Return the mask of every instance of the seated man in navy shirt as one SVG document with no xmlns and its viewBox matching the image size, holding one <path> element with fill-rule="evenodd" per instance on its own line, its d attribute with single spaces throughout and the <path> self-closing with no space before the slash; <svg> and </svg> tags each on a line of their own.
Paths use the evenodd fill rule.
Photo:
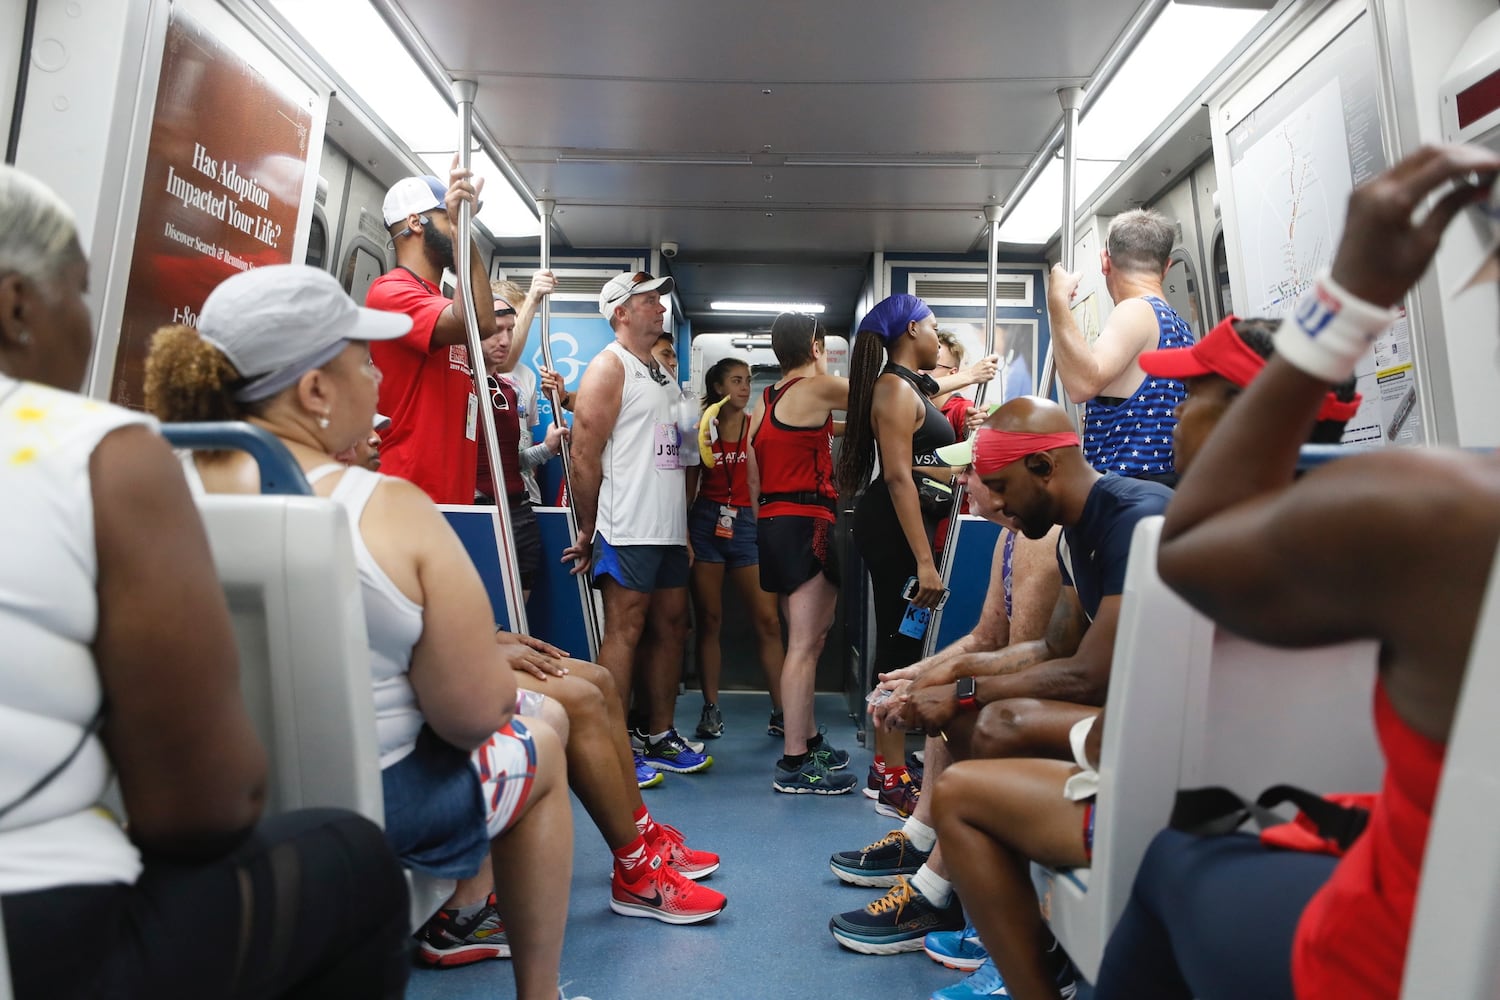
<svg viewBox="0 0 1500 1000">
<path fill-rule="evenodd" d="M 1073 724 L 1103 704 L 1106 695 L 1126 567 L 1134 528 L 1142 518 L 1163 513 L 1172 491 L 1158 483 L 1097 472 L 1085 461 L 1077 435 L 1066 412 L 1052 400 L 1023 396 L 1004 405 L 991 416 L 974 440 L 972 462 L 1000 515 L 1017 520 L 1027 538 L 1042 538 L 1055 524 L 1064 527 L 1057 549 L 1063 585 L 1044 638 L 965 658 L 961 678 L 955 664 L 906 667 L 882 677 L 891 694 L 880 715 L 886 720 L 944 734 L 955 757 L 1036 756 L 1071 758 L 1068 735 Z M 946 456 L 954 464 L 967 464 L 968 454 Z"/>
<path fill-rule="evenodd" d="M 951 659 L 932 659 L 881 675 L 881 688 L 891 694 L 872 708 L 875 725 L 923 728 L 930 735 L 942 735 L 955 760 L 977 757 L 1052 757 L 1071 761 L 1070 731 L 1077 722 L 1097 714 L 1106 697 L 1128 557 L 1135 526 L 1143 518 L 1163 513 L 1173 491 L 1159 483 L 1097 472 L 1085 459 L 1074 424 L 1058 403 L 1027 395 L 1006 403 L 990 417 L 972 441 L 938 450 L 950 467 L 970 466 L 986 488 L 972 497 L 981 516 L 1017 524 L 1028 539 L 1042 539 L 1058 524 L 1063 528 L 1056 550 L 1062 585 L 1043 638 Z M 927 932 L 957 931 L 963 924 L 962 909 L 936 868 L 922 867 L 909 881 L 902 876 L 884 899 L 833 917 L 829 927 L 840 944 L 857 951 L 881 955 L 919 948 Z"/>
</svg>

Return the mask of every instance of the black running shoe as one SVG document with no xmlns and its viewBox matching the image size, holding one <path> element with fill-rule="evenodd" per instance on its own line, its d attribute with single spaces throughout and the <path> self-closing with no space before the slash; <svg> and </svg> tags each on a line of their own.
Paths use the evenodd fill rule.
<svg viewBox="0 0 1500 1000">
<path fill-rule="evenodd" d="M 715 703 L 705 703 L 702 710 L 695 734 L 702 739 L 716 739 L 722 736 L 724 729 L 724 724 L 721 711 Z"/>
<path fill-rule="evenodd" d="M 947 906 L 940 908 L 933 905 L 903 877 L 899 877 L 895 885 L 881 898 L 860 909 L 837 915 L 830 920 L 830 929 L 838 943 L 849 949 L 866 954 L 882 955 L 922 950 L 924 937 L 928 932 L 958 930 L 965 926 L 963 912 L 956 895 L 952 896 Z"/>
<path fill-rule="evenodd" d="M 778 710 L 774 710 L 770 715 L 767 730 L 768 736 L 779 738 L 784 737 L 784 715 L 782 711 Z"/>
<path fill-rule="evenodd" d="M 896 885 L 902 876 L 912 876 L 928 860 L 930 852 L 924 852 L 914 847 L 903 831 L 894 829 L 884 837 L 860 850 L 835 853 L 830 859 L 831 870 L 841 880 L 849 884 L 874 887 L 888 887 Z"/>
</svg>

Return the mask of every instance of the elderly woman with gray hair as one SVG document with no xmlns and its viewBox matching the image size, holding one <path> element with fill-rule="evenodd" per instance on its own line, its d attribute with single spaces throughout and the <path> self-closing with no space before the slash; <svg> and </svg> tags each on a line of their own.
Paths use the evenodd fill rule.
<svg viewBox="0 0 1500 1000">
<path fill-rule="evenodd" d="M 70 211 L 47 187 L 13 168 L 0 165 L 0 552 L 0 834 L 0 902 L 16 997 L 150 996 L 311 997 L 334 995 L 401 997 L 407 976 L 406 891 L 400 869 L 374 823 L 333 809 L 284 814 L 261 822 L 267 763 L 240 696 L 234 635 L 203 530 L 177 462 L 150 418 L 78 395 L 93 339 L 85 295 L 89 270 Z M 114 770 L 130 820 L 127 829 L 98 804 Z M 85 927 L 88 961 L 77 960 Z"/>
</svg>

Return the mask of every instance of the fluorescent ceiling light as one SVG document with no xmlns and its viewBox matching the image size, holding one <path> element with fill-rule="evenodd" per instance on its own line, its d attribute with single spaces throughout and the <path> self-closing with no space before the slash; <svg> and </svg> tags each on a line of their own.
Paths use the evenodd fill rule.
<svg viewBox="0 0 1500 1000">
<path fill-rule="evenodd" d="M 322 60 L 393 136 L 414 153 L 434 175 L 446 181 L 460 130 L 456 114 L 446 96 L 437 90 L 368 0 L 264 0 L 308 42 L 314 57 Z M 476 217 L 495 236 L 532 236 L 540 232 L 540 223 L 497 166 L 481 151 L 471 155 L 473 173 L 486 179 L 484 210 Z"/>
<path fill-rule="evenodd" d="M 715 311 L 750 313 L 770 313 L 795 312 L 821 314 L 825 311 L 825 305 L 820 303 L 724 301 L 714 301 L 710 303 L 710 308 Z"/>
<path fill-rule="evenodd" d="M 901 168 L 914 167 L 943 167 L 976 168 L 980 165 L 976 156 L 918 156 L 899 158 L 862 157 L 855 155 L 787 155 L 783 161 L 786 166 Z"/>
<path fill-rule="evenodd" d="M 555 162 L 596 163 L 719 165 L 751 165 L 754 161 L 747 155 L 691 154 L 662 154 L 658 155 L 629 153 L 558 153 Z"/>
<path fill-rule="evenodd" d="M 1199 90 L 1206 77 L 1261 20 L 1265 12 L 1190 5 L 1174 2 L 1165 7 L 1082 118 L 1076 138 L 1079 159 L 1122 160 L 1127 159 L 1184 100 Z M 1080 204 L 1086 195 L 1080 190 Z"/>
<path fill-rule="evenodd" d="M 1120 163 L 1128 159 L 1185 99 L 1201 90 L 1211 71 L 1255 28 L 1265 12 L 1200 6 L 1172 2 L 1165 7 L 1087 111 L 1078 128 L 1075 147 L 1077 154 L 1075 210 L 1088 202 Z M 998 241 L 1015 244 L 1046 244 L 1060 231 L 1062 216 L 1062 162 L 1060 156 L 1051 160 L 999 229 Z"/>
<path fill-rule="evenodd" d="M 1018 244 L 1047 244 L 1061 228 L 1062 210 L 1062 159 L 1054 156 L 1014 210 L 1000 227 L 998 242 Z M 1103 183 L 1118 164 L 1113 161 L 1080 161 L 1077 165 L 1076 177 L 1077 205 L 1081 203 Z"/>
</svg>

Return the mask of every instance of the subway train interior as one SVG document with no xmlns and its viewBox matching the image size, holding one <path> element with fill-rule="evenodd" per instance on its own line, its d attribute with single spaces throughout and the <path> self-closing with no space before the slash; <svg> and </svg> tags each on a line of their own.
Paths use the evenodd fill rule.
<svg viewBox="0 0 1500 1000">
<path fill-rule="evenodd" d="M 1123 322 L 1113 221 L 1150 209 L 1170 233 L 1156 300 L 1197 343 L 1234 315 L 1297 323 L 1340 252 L 1351 192 L 1430 146 L 1500 152 L 1500 9 L 1493 0 L 843 0 L 692 3 L 676 0 L 0 0 L 0 112 L 8 164 L 46 185 L 73 212 L 94 341 L 79 392 L 134 412 L 148 409 L 148 356 L 159 327 L 197 324 L 215 287 L 270 265 L 310 265 L 362 305 L 405 265 L 413 224 L 388 195 L 405 179 L 431 174 L 437 187 L 409 214 L 432 234 L 454 169 L 484 181 L 477 205 L 453 208 L 449 266 L 435 273 L 434 294 L 460 300 L 456 367 L 472 374 L 466 438 L 499 477 L 496 413 L 510 398 L 466 360 L 481 340 L 476 277 L 532 288 L 533 274 L 551 272 L 517 359 L 531 384 L 556 371 L 564 393 L 532 390 L 522 450 L 585 407 L 584 373 L 616 345 L 618 311 L 649 283 L 678 361 L 648 366 L 693 415 L 673 446 L 691 484 L 711 482 L 716 432 L 690 440 L 711 371 L 749 374 L 740 426 L 802 432 L 760 410 L 787 384 L 771 333 L 814 317 L 823 372 L 859 383 L 863 340 L 894 295 L 955 338 L 930 374 L 978 372 L 956 390 L 975 407 L 1036 395 L 1078 441 L 1093 402 L 1064 378 Z M 1247 799 L 1283 783 L 1323 793 L 1377 792 L 1387 766 L 1368 704 L 1387 659 L 1368 638 L 1306 650 L 1241 639 L 1185 603 L 1155 572 L 1160 517 L 1143 522 L 1120 573 L 1102 763 L 1077 741 L 1035 755 L 1078 764 L 1099 783 L 1085 820 L 1093 865 L 1029 865 L 1045 936 L 1067 970 L 1041 987 L 1004 967 L 1020 945 L 964 929 L 956 878 L 901 863 L 863 881 L 848 876 L 891 830 L 947 831 L 941 781 L 921 769 L 949 735 L 908 718 L 902 752 L 880 758 L 868 700 L 884 665 L 874 564 L 915 536 L 898 519 L 883 539 L 859 541 L 853 495 L 842 490 L 802 549 L 841 569 L 825 637 L 808 670 L 822 743 L 784 747 L 758 609 L 719 572 L 717 726 L 707 721 L 699 577 L 694 574 L 672 719 L 695 766 L 649 768 L 661 736 L 645 725 L 644 809 L 722 863 L 701 885 L 728 898 L 702 922 L 622 919 L 620 859 L 592 802 L 571 799 L 575 846 L 555 994 L 633 1000 L 661 997 L 765 998 L 1149 995 L 1122 986 L 1111 934 L 1126 912 L 1143 858 L 1185 790 L 1220 785 Z M 328 806 L 386 819 L 356 553 L 366 550 L 274 436 L 162 427 L 175 447 L 253 448 L 265 492 L 236 515 L 198 494 L 236 636 L 240 688 L 270 764 L 264 815 Z M 1486 452 L 1500 444 L 1500 295 L 1465 285 L 1491 248 L 1500 202 L 1461 211 L 1352 370 L 1357 395 L 1338 442 L 1306 451 L 1318 468 L 1406 449 Z M 1472 644 L 1416 891 L 1384 984 L 1358 996 L 1500 998 L 1500 743 L 1487 720 L 1500 696 L 1500 611 L 1485 605 Z M 575 482 L 599 464 L 565 442 L 535 472 L 532 513 L 543 557 L 524 583 L 513 507 L 434 497 L 482 580 L 497 626 L 603 663 L 614 590 L 593 590 L 562 553 L 580 542 Z M 973 495 L 931 551 L 947 603 L 916 616 L 921 659 L 981 635 L 1004 548 L 1009 610 L 1012 530 L 982 516 Z M 526 996 L 520 961 L 471 961 L 425 947 L 455 883 L 410 869 L 410 998 Z M 1362 566 L 1425 607 L 1391 540 L 1426 526 L 1391 522 L 1363 540 Z M 814 783 L 840 774 L 813 746 L 847 750 L 845 795 L 783 795 L 783 773 L 821 759 Z M 6 913 L 0 998 L 50 995 L 24 989 L 19 932 Z M 13 908 L 5 846 L 27 810 L 0 809 L 0 914 Z M 31 798 L 29 772 L 0 761 L 0 803 Z M 786 590 L 768 641 L 792 663 Z M 636 639 L 644 649 L 670 648 L 650 620 Z M 1316 991 L 1295 966 L 1296 997 L 1353 996 Z M 721 499 L 721 526 L 756 519 Z M 1497 174 L 1479 167 L 1454 182 L 1479 188 Z M 935 849 L 925 836 L 900 841 L 920 860 Z M 1238 937 L 1262 933 L 1249 901 Z M 131 832 L 118 788 L 102 795 Z M 569 751 L 568 775 L 596 764 Z M 1049 305 L 1059 275 L 1077 287 Z"/>
</svg>

